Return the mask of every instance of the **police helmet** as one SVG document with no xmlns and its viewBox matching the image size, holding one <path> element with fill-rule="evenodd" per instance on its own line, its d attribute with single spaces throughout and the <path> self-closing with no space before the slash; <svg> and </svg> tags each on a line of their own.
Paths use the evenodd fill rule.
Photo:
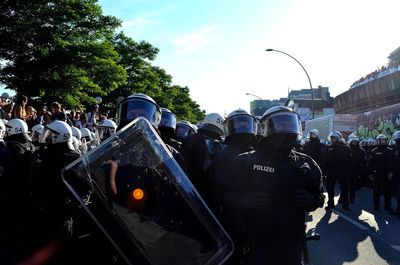
<svg viewBox="0 0 400 265">
<path fill-rule="evenodd" d="M 165 108 L 161 108 L 161 120 L 158 126 L 160 128 L 170 128 L 174 130 L 176 129 L 177 122 L 176 117 L 169 109 Z"/>
<path fill-rule="evenodd" d="M 74 136 L 72 136 L 72 142 L 73 146 L 76 151 L 80 152 L 80 140 L 79 140 Z"/>
<path fill-rule="evenodd" d="M 175 137 L 177 140 L 181 140 L 185 139 L 188 135 L 197 133 L 197 129 L 194 125 L 187 121 L 183 120 L 177 123 L 175 131 Z"/>
<path fill-rule="evenodd" d="M 210 113 L 206 115 L 201 125 L 200 129 L 211 131 L 216 133 L 220 135 L 223 135 L 224 131 L 224 127 L 223 124 L 224 120 L 222 116 L 216 113 Z"/>
<path fill-rule="evenodd" d="M 376 141 L 378 145 L 387 145 L 387 140 L 388 140 L 387 136 L 383 134 L 379 134 L 376 138 Z"/>
<path fill-rule="evenodd" d="M 72 136 L 78 139 L 79 140 L 81 139 L 82 135 L 81 131 L 80 129 L 76 127 L 72 127 L 71 130 L 72 128 Z"/>
<path fill-rule="evenodd" d="M 143 117 L 147 119 L 152 125 L 156 127 L 159 125 L 161 118 L 161 109 L 152 98 L 144 94 L 139 93 L 130 96 L 124 99 L 118 103 L 116 117 L 116 122 L 119 126 L 119 127 L 123 126 L 127 124 L 138 117 Z"/>
<path fill-rule="evenodd" d="M 42 135 L 44 130 L 44 126 L 40 124 L 37 124 L 33 126 L 31 130 L 31 137 L 33 142 L 38 142 L 40 140 L 41 136 Z"/>
<path fill-rule="evenodd" d="M 226 137 L 228 137 L 232 135 L 242 134 L 246 134 L 255 135 L 257 132 L 257 121 L 255 117 L 247 113 L 245 110 L 241 109 L 237 109 L 230 113 L 224 122 L 225 133 Z"/>
<path fill-rule="evenodd" d="M 312 129 L 307 133 L 307 137 L 305 138 L 310 139 L 319 139 L 319 131 L 316 129 Z"/>
<path fill-rule="evenodd" d="M 96 137 L 97 137 L 101 140 L 99 141 L 103 141 L 109 137 L 116 132 L 117 126 L 115 122 L 111 120 L 107 119 L 104 119 L 99 122 L 95 128 L 96 132 Z"/>
<path fill-rule="evenodd" d="M 93 140 L 91 132 L 88 128 L 81 128 L 81 139 L 85 139 L 88 142 Z"/>
<path fill-rule="evenodd" d="M 350 135 L 348 138 L 348 142 L 350 145 L 354 142 L 360 143 L 358 142 L 360 142 L 359 138 L 353 135 Z"/>
<path fill-rule="evenodd" d="M 262 136 L 267 137 L 272 135 L 287 134 L 291 134 L 296 135 L 300 139 L 302 134 L 302 130 L 301 121 L 299 115 L 290 108 L 283 106 L 275 106 L 268 109 L 263 115 L 260 121 L 262 128 Z"/>
<path fill-rule="evenodd" d="M 332 143 L 341 141 L 342 137 L 342 134 L 340 132 L 336 131 L 332 131 L 328 136 L 328 141 L 332 142 Z M 334 139 L 336 140 L 333 140 Z"/>
<path fill-rule="evenodd" d="M 369 138 L 368 141 L 368 146 L 374 146 L 376 143 L 375 139 L 373 138 Z"/>
<path fill-rule="evenodd" d="M 360 146 L 363 147 L 367 147 L 368 145 L 368 140 L 364 139 L 360 141 Z"/>
<path fill-rule="evenodd" d="M 399 141 L 400 139 L 400 131 L 396 130 L 393 134 L 392 136 L 392 140 L 397 141 Z"/>
<path fill-rule="evenodd" d="M 41 142 L 47 142 L 55 144 L 60 143 L 68 143 L 72 145 L 72 130 L 71 128 L 66 122 L 58 120 L 55 120 L 50 123 L 44 126 L 44 129 Z M 52 140 L 47 140 L 50 139 Z"/>
<path fill-rule="evenodd" d="M 8 136 L 19 134 L 23 134 L 29 137 L 28 134 L 28 126 L 25 121 L 24 121 L 20 119 L 16 118 L 8 121 L 6 125 L 5 123 L 7 137 Z"/>
</svg>

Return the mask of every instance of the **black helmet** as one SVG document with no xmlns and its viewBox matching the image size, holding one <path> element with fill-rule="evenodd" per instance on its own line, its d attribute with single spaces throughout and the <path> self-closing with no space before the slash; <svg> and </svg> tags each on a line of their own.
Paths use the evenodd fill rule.
<svg viewBox="0 0 400 265">
<path fill-rule="evenodd" d="M 291 134 L 296 135 L 301 138 L 302 132 L 301 120 L 298 114 L 291 109 L 285 106 L 275 106 L 270 108 L 265 112 L 260 120 L 261 127 L 262 127 L 261 131 L 263 138 L 268 137 L 272 135 Z"/>
<path fill-rule="evenodd" d="M 174 130 L 176 129 L 176 123 L 177 125 L 176 117 L 169 109 L 165 108 L 161 108 L 161 120 L 158 126 L 160 128 L 170 128 Z"/>
<path fill-rule="evenodd" d="M 232 111 L 225 120 L 224 125 L 226 137 L 239 134 L 246 134 L 255 135 L 257 132 L 257 121 L 255 117 L 249 114 L 244 110 L 242 109 Z"/>
<path fill-rule="evenodd" d="M 116 117 L 116 122 L 119 126 L 119 128 L 127 124 L 138 117 L 143 117 L 147 119 L 152 125 L 156 127 L 159 125 L 161 118 L 161 109 L 152 98 L 144 94 L 139 93 L 130 96 L 124 99 L 118 103 Z"/>
</svg>

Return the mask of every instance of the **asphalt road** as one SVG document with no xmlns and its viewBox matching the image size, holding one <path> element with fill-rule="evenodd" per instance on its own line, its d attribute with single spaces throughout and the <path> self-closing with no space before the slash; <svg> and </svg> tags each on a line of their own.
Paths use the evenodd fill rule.
<svg viewBox="0 0 400 265">
<path fill-rule="evenodd" d="M 372 205 L 372 191 L 367 188 L 362 188 L 356 195 L 356 200 L 354 204 L 350 204 L 350 211 L 343 210 L 341 205 L 337 205 L 335 209 L 326 211 L 323 207 L 319 209 L 308 216 L 307 228 L 309 233 L 315 230 L 322 238 L 318 241 L 309 241 L 308 244 L 311 265 L 340 265 L 344 264 L 365 265 L 381 265 L 385 264 L 396 265 L 400 265 L 400 219 L 383 210 L 379 211 L 374 211 Z M 393 197 L 392 206 L 397 206 Z M 382 197 L 382 207 L 383 209 L 383 195 Z M 337 195 L 336 204 L 338 199 Z"/>
</svg>

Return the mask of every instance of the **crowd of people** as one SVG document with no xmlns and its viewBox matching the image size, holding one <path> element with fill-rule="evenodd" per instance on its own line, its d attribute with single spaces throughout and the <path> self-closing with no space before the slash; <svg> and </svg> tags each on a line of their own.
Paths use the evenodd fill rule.
<svg viewBox="0 0 400 265">
<path fill-rule="evenodd" d="M 334 187 L 337 179 L 341 189 L 340 202 L 345 210 L 350 210 L 349 204 L 356 202 L 356 191 L 362 185 L 370 185 L 374 192 L 374 210 L 380 210 L 379 199 L 381 192 L 385 195 L 384 209 L 399 215 L 399 208 L 392 210 L 390 202 L 394 190 L 400 203 L 399 189 L 400 131 L 392 135 L 396 145 L 390 148 L 384 135 L 377 136 L 377 146 L 368 150 L 363 149 L 356 135 L 350 135 L 347 144 L 339 132 L 331 132 L 329 146 L 321 144 L 317 130 L 309 131 L 305 146 L 299 145 L 302 135 L 301 122 L 298 114 L 288 107 L 278 106 L 269 108 L 259 120 L 242 109 L 234 110 L 225 119 L 217 113 L 210 113 L 196 126 L 187 121 L 177 121 L 175 115 L 167 109 L 159 107 L 153 99 L 143 94 L 136 94 L 126 98 L 119 103 L 115 120 L 99 113 L 99 106 L 95 106 L 87 113 L 65 113 L 58 102 L 51 104 L 51 113 L 38 113 L 29 105 L 26 97 L 18 96 L 10 115 L 0 121 L 0 193 L 2 206 L 8 214 L 1 221 L 0 259 L 7 264 L 31 261 L 38 258 L 37 253 L 46 249 L 48 264 L 70 264 L 73 256 L 81 261 L 86 257 L 93 263 L 93 256 L 83 252 L 82 248 L 67 243 L 76 235 L 76 223 L 80 223 L 84 215 L 77 215 L 77 208 L 61 179 L 61 170 L 70 163 L 97 146 L 138 117 L 145 117 L 159 134 L 165 145 L 232 239 L 236 249 L 226 264 L 301 264 L 305 230 L 305 214 L 324 205 L 323 176 L 326 176 L 326 186 L 328 193 L 327 211 L 334 208 Z M 133 188 L 134 184 L 119 183 L 114 175 L 111 194 L 122 196 L 121 190 Z M 97 242 L 106 242 L 106 238 L 92 223 L 89 230 Z M 106 263 L 114 264 L 122 261 L 113 256 Z M 117 170 L 118 161 L 108 161 L 112 169 Z M 98 248 L 112 248 L 110 243 Z M 133 176 L 130 183 L 137 183 Z M 96 255 L 110 251 L 99 252 L 97 248 Z M 100 261 L 105 262 L 103 255 Z"/>
</svg>

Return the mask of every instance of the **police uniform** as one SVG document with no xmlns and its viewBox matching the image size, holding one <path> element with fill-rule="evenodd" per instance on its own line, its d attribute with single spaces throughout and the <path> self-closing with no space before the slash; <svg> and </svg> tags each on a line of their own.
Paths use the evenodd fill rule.
<svg viewBox="0 0 400 265">
<path fill-rule="evenodd" d="M 369 174 L 373 176 L 373 197 L 374 209 L 379 210 L 380 206 L 380 196 L 382 192 L 384 195 L 384 206 L 386 210 L 390 210 L 391 204 L 391 191 L 390 182 L 388 175 L 391 169 L 392 163 L 392 149 L 384 145 L 381 145 L 376 147 L 371 151 L 368 166 L 368 170 Z"/>
<path fill-rule="evenodd" d="M 231 169 L 226 177 L 225 185 L 221 191 L 221 204 L 232 213 L 229 217 L 238 229 L 235 233 L 245 241 L 243 264 L 286 264 L 291 265 L 300 264 L 304 232 L 305 212 L 314 210 L 323 205 L 324 198 L 321 192 L 321 172 L 318 166 L 311 158 L 306 155 L 293 151 L 287 156 L 278 156 L 267 151 L 256 150 L 252 152 L 239 155 L 231 164 Z M 297 190 L 306 190 L 310 195 L 313 202 L 306 208 L 298 207 L 293 203 L 292 196 Z M 257 200 L 252 201 L 252 195 L 260 192 L 270 194 L 271 202 L 269 206 L 257 207 Z"/>
</svg>

